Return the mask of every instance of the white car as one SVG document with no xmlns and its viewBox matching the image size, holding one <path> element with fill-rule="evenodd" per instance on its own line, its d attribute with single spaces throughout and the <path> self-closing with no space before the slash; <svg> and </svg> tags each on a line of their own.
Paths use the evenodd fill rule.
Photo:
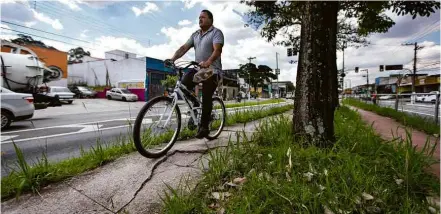
<svg viewBox="0 0 441 214">
<path fill-rule="evenodd" d="M 5 88 L 1 87 L 1 130 L 8 128 L 11 125 L 12 121 L 17 121 L 24 120 L 32 118 L 34 113 L 35 109 L 33 102 L 33 97 L 31 94 L 17 93 L 9 90 Z"/>
<path fill-rule="evenodd" d="M 112 99 L 126 101 L 136 101 L 138 100 L 138 96 L 127 89 L 123 88 L 114 88 L 106 92 L 106 95 L 107 99 L 112 100 Z"/>
<path fill-rule="evenodd" d="M 49 86 L 46 93 L 43 94 L 47 94 L 45 95 L 53 97 L 58 97 L 60 101 L 62 101 L 72 104 L 74 99 L 75 94 L 68 89 L 67 87 L 55 86 Z"/>
<path fill-rule="evenodd" d="M 427 102 L 436 103 L 437 94 L 440 92 L 436 91 L 432 91 L 431 90 L 430 95 L 426 95 L 418 96 L 416 98 L 416 102 Z"/>
<path fill-rule="evenodd" d="M 386 100 L 396 98 L 394 96 L 390 95 L 383 95 L 385 96 L 380 96 L 379 99 L 382 100 Z"/>
</svg>

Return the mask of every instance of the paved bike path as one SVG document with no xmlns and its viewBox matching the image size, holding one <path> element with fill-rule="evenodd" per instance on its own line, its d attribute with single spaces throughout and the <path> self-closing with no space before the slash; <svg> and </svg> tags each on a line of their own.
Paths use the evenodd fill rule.
<svg viewBox="0 0 441 214">
<path fill-rule="evenodd" d="M 219 139 L 212 141 L 194 139 L 186 141 L 177 142 L 169 152 L 170 154 L 177 150 L 182 151 L 171 156 L 157 167 L 152 174 L 152 168 L 162 159 L 147 159 L 136 152 L 132 153 L 104 166 L 75 177 L 64 182 L 45 187 L 40 193 L 41 196 L 29 194 L 21 196 L 18 200 L 12 199 L 2 203 L 2 212 L 7 213 L 113 213 L 124 210 L 130 213 L 156 213 L 161 206 L 160 196 L 166 188 L 165 183 L 177 188 L 181 179 L 187 177 L 195 182 L 202 174 L 202 170 L 207 167 L 207 159 L 200 152 L 209 148 L 227 145 L 230 136 L 236 140 L 236 132 L 244 130 L 247 135 L 251 135 L 260 120 L 244 124 L 240 124 L 225 128 Z"/>
<path fill-rule="evenodd" d="M 405 128 L 409 129 L 411 132 L 412 144 L 419 149 L 423 148 L 427 139 L 432 145 L 436 144 L 435 152 L 434 153 L 434 157 L 438 162 L 430 167 L 430 172 L 440 178 L 440 139 L 433 136 L 428 135 L 423 132 L 407 127 L 397 122 L 393 119 L 386 117 L 384 117 L 369 111 L 367 111 L 353 107 L 351 108 L 359 112 L 363 120 L 368 124 L 372 124 L 375 131 L 384 139 L 388 140 L 392 140 L 398 137 L 403 139 L 407 139 L 407 136 Z"/>
</svg>

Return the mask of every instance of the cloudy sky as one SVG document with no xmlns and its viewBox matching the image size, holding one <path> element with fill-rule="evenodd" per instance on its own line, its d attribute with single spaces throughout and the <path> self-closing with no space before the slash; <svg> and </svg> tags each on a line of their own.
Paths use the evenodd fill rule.
<svg viewBox="0 0 441 214">
<path fill-rule="evenodd" d="M 179 46 L 183 44 L 194 31 L 198 29 L 197 17 L 202 9 L 208 9 L 214 13 L 214 25 L 223 31 L 226 42 L 222 56 L 223 65 L 225 69 L 237 68 L 239 64 L 246 63 L 248 57 L 257 57 L 253 62 L 257 64 L 266 64 L 275 69 L 276 63 L 276 52 L 279 52 L 279 65 L 281 72 L 279 79 L 283 81 L 287 80 L 295 82 L 297 65 L 288 62 L 297 58 L 286 56 L 286 48 L 274 45 L 261 38 L 258 32 L 253 29 L 244 27 L 243 14 L 250 9 L 237 1 L 209 1 L 193 0 L 171 1 L 95 1 L 73 0 L 43 1 L 24 1 L 2 0 L 0 5 L 1 9 L 1 37 L 7 39 L 14 38 L 17 33 L 22 32 L 33 34 L 34 39 L 38 39 L 49 45 L 64 51 L 80 46 L 91 52 L 94 57 L 104 57 L 104 52 L 109 50 L 118 49 L 135 53 L 139 56 L 147 56 L 162 59 L 170 58 Z M 372 45 L 357 49 L 349 47 L 345 51 L 345 68 L 348 72 L 346 86 L 363 84 L 367 81 L 360 73 L 356 75 L 353 71 L 357 65 L 361 69 L 368 69 L 371 83 L 377 76 L 388 76 L 390 72 L 378 73 L 378 64 L 403 64 L 408 68 L 412 68 L 413 53 L 413 46 L 404 46 L 403 43 L 418 42 L 423 48 L 418 51 L 418 69 L 420 73 L 429 72 L 439 73 L 440 49 L 440 14 L 439 11 L 431 16 L 412 20 L 411 17 L 403 16 L 398 17 L 391 13 L 388 13 L 397 24 L 386 33 L 372 35 L 368 38 Z M 343 59 L 341 51 L 338 55 L 338 67 L 341 68 Z M 192 49 L 184 59 L 191 60 L 195 54 Z"/>
</svg>

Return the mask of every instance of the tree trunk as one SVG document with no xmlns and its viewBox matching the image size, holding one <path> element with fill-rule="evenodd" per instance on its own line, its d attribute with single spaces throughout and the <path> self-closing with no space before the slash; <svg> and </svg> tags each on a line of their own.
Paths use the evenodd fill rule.
<svg viewBox="0 0 441 214">
<path fill-rule="evenodd" d="M 304 7 L 304 13 L 302 19 L 300 49 L 297 76 L 295 101 L 293 123 L 293 127 L 295 135 L 302 138 L 308 142 L 320 146 L 330 146 L 334 140 L 334 118 L 335 102 L 334 100 L 337 80 L 336 49 L 337 22 L 338 2 L 305 2 Z"/>
</svg>

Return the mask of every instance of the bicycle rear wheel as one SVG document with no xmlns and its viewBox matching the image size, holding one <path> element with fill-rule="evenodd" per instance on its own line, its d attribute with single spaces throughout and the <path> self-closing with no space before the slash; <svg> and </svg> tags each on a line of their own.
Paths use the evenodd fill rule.
<svg viewBox="0 0 441 214">
<path fill-rule="evenodd" d="M 213 107 L 210 119 L 210 123 L 209 126 L 210 132 L 208 136 L 206 138 L 210 140 L 216 139 L 221 133 L 225 125 L 226 119 L 226 111 L 225 106 L 222 100 L 218 97 L 213 97 Z"/>
<path fill-rule="evenodd" d="M 135 146 L 140 154 L 148 158 L 157 158 L 166 154 L 174 144 L 178 138 L 181 126 L 181 116 L 179 108 L 177 104 L 173 109 L 173 99 L 164 96 L 154 98 L 150 101 L 142 108 L 137 117 L 134 126 L 133 137 Z"/>
</svg>

